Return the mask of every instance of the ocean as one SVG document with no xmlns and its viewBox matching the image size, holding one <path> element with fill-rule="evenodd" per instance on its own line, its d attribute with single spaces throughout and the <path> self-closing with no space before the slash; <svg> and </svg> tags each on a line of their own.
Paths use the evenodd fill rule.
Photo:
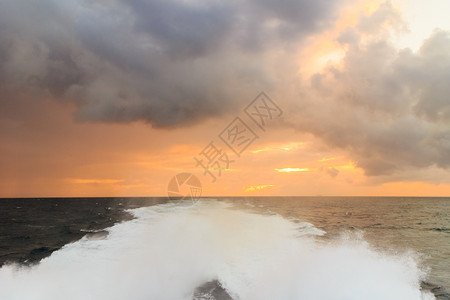
<svg viewBox="0 0 450 300">
<path fill-rule="evenodd" d="M 450 198 L 371 197 L 235 197 L 231 198 L 202 198 L 197 201 L 171 201 L 166 198 L 76 198 L 0 199 L 0 299 L 59 299 L 159 299 L 256 299 L 384 299 L 450 299 Z"/>
</svg>

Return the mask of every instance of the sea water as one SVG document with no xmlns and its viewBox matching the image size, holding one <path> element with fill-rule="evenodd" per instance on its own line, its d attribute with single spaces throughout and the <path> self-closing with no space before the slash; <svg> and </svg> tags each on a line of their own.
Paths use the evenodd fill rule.
<svg viewBox="0 0 450 300">
<path fill-rule="evenodd" d="M 101 235 L 91 234 L 64 246 L 34 265 L 6 264 L 0 269 L 0 299 L 193 299 L 195 289 L 206 282 L 215 281 L 234 299 L 435 299 L 431 292 L 421 289 L 421 282 L 430 280 L 445 286 L 448 274 L 448 235 L 448 205 L 445 199 L 431 200 L 376 198 L 315 198 L 256 198 L 204 199 L 195 202 L 187 201 L 170 202 L 134 208 L 127 210 L 135 217 L 108 227 Z M 437 205 L 447 209 L 431 209 Z M 434 244 L 427 248 L 426 242 Z"/>
</svg>

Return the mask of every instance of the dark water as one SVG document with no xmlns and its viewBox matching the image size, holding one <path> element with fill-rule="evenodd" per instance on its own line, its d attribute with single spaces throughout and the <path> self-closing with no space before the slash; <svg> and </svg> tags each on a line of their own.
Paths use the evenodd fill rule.
<svg viewBox="0 0 450 300">
<path fill-rule="evenodd" d="M 231 202 L 235 208 L 255 211 L 262 214 L 278 214 L 286 218 L 310 223 L 327 233 L 322 239 L 333 239 L 344 233 L 360 233 L 374 247 L 383 251 L 394 252 L 413 251 L 421 256 L 423 266 L 428 267 L 430 271 L 427 282 L 423 284 L 424 288 L 432 290 L 439 299 L 450 299 L 445 290 L 450 290 L 450 198 L 327 197 L 282 197 L 244 198 L 221 198 L 220 201 Z M 70 198 L 54 199 L 0 199 L 0 265 L 10 261 L 25 264 L 35 263 L 68 243 L 75 241 L 86 235 L 102 234 L 102 229 L 109 227 L 116 223 L 132 219 L 125 209 L 155 205 L 168 202 L 166 198 Z M 197 293 L 207 290 L 220 294 L 225 293 L 217 281 L 200 286 Z"/>
<path fill-rule="evenodd" d="M 163 198 L 39 198 L 33 199 L 28 198 L 24 199 L 0 199 L 0 266 L 6 262 L 33 263 L 49 255 L 54 251 L 59 249 L 66 244 L 77 240 L 87 234 L 109 227 L 118 222 L 130 219 L 131 215 L 125 212 L 126 209 L 159 204 L 167 201 Z"/>
</svg>

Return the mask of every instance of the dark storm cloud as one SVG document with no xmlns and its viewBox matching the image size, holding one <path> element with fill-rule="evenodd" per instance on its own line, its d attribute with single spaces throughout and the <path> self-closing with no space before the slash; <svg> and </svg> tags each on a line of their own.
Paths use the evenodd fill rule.
<svg viewBox="0 0 450 300">
<path fill-rule="evenodd" d="M 127 122 L 142 120 L 156 127 L 170 127 L 183 126 L 228 112 L 240 106 L 240 100 L 248 100 L 271 81 L 271 76 L 262 64 L 267 51 L 275 45 L 295 43 L 326 25 L 333 11 L 333 5 L 327 0 L 313 1 L 201 1 L 161 0 L 107 1 L 5 0 L 0 3 L 0 91 L 2 101 L 10 100 L 15 91 L 26 93 L 31 97 L 54 96 L 63 101 L 73 101 L 78 105 L 77 120 L 113 122 Z"/>
<path fill-rule="evenodd" d="M 113 122 L 143 121 L 161 129 L 185 126 L 239 109 L 261 90 L 272 89 L 286 95 L 286 102 L 295 102 L 299 110 L 290 109 L 285 102 L 286 120 L 301 132 L 309 132 L 333 148 L 346 149 L 353 160 L 369 175 L 387 175 L 434 166 L 446 169 L 450 167 L 450 38 L 448 31 L 436 31 L 425 41 L 419 51 L 399 50 L 389 42 L 388 29 L 404 30 L 405 26 L 399 14 L 387 2 L 371 15 L 361 17 L 357 25 L 344 31 L 336 40 L 347 50 L 341 66 L 331 67 L 313 76 L 309 87 L 299 79 L 296 52 L 305 38 L 327 27 L 333 20 L 336 1 L 285 0 L 208 1 L 158 0 L 65 1 L 49 0 L 2 0 L 0 4 L 0 107 L 11 106 L 16 98 L 40 99 L 49 97 L 76 104 L 75 118 L 80 121 Z M 294 95 L 298 89 L 303 96 L 298 98 Z"/>
<path fill-rule="evenodd" d="M 316 74 L 311 78 L 311 88 L 303 90 L 307 96 L 302 98 L 300 109 L 291 124 L 299 130 L 309 132 L 318 137 L 331 147 L 347 149 L 352 159 L 369 175 L 389 175 L 435 166 L 446 169 L 450 166 L 450 32 L 436 30 L 423 44 L 419 51 L 415 53 L 408 49 L 398 50 L 386 38 L 385 24 L 400 20 L 393 9 L 389 12 L 384 4 L 379 12 L 375 12 L 376 18 L 362 18 L 363 25 L 359 24 L 353 28 L 346 29 L 337 40 L 348 50 L 340 67 L 332 66 L 322 73 Z"/>
<path fill-rule="evenodd" d="M 185 2 L 180 2 L 161 0 L 152 1 L 140 0 L 128 2 L 128 4 L 133 10 L 137 19 L 136 26 L 138 30 L 155 38 L 156 41 L 163 51 L 167 51 L 169 55 L 175 58 L 181 58 L 196 57 L 208 54 L 212 51 L 217 51 L 225 45 L 225 40 L 231 33 L 232 28 L 236 21 L 236 7 L 233 7 L 232 2 L 207 2 L 199 4 L 192 4 Z"/>
</svg>

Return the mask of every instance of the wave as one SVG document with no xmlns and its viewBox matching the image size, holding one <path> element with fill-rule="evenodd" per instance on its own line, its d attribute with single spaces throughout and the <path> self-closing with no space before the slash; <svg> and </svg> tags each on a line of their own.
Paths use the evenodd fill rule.
<svg viewBox="0 0 450 300">
<path fill-rule="evenodd" d="M 234 299 L 373 299 L 394 300 L 435 299 L 432 294 L 420 290 L 420 282 L 425 279 L 426 273 L 420 269 L 413 255 L 403 254 L 388 254 L 375 251 L 362 239 L 350 238 L 329 242 L 320 241 L 316 238 L 324 232 L 307 223 L 290 221 L 278 215 L 262 215 L 234 208 L 229 204 L 216 201 L 201 201 L 193 204 L 188 202 L 171 203 L 129 210 L 136 218 L 107 228 L 108 233 L 94 238 L 85 237 L 56 251 L 36 265 L 28 267 L 15 264 L 3 266 L 0 270 L 0 299 L 43 299 L 47 300 L 92 299 L 159 299 L 192 299 L 199 286 L 205 286 L 205 282 L 218 282 L 223 290 Z"/>
</svg>

